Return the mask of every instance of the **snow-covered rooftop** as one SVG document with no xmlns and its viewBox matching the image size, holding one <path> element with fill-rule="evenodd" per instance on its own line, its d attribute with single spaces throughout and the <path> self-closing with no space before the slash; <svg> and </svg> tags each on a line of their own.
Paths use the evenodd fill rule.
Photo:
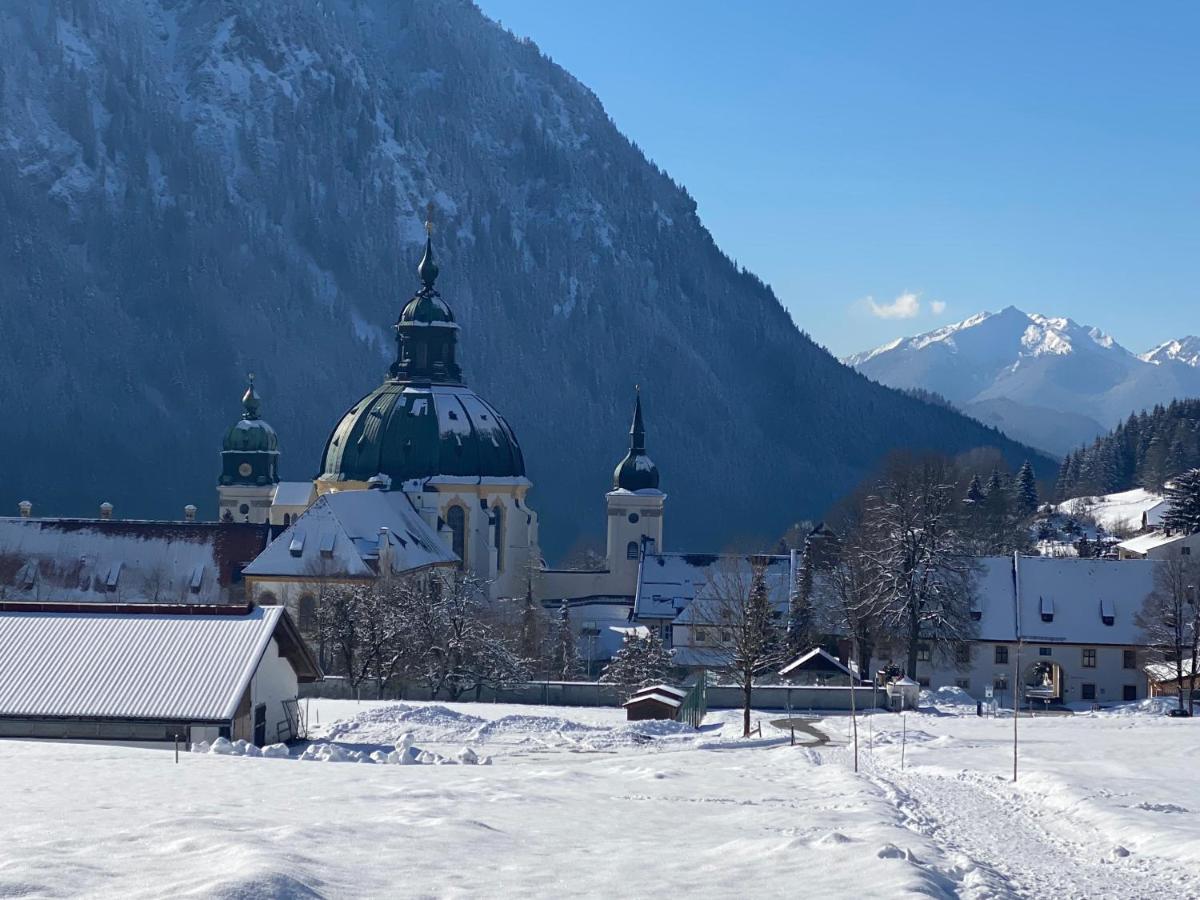
<svg viewBox="0 0 1200 900">
<path fill-rule="evenodd" d="M 264 578 L 274 576 L 303 577 L 370 577 L 378 574 L 381 527 L 387 527 L 392 573 L 398 574 L 431 566 L 453 564 L 457 558 L 433 529 L 416 511 L 405 493 L 375 490 L 355 490 L 323 494 L 267 547 L 244 571 L 246 575 Z"/>
<path fill-rule="evenodd" d="M 273 505 L 279 506 L 300 507 L 307 506 L 311 501 L 315 490 L 312 481 L 302 482 L 278 482 L 273 497 Z"/>
<path fill-rule="evenodd" d="M 237 568 L 255 558 L 267 544 L 268 526 L 242 523 L 154 522 L 132 520 L 0 518 L 0 598 L 44 602 L 138 602 L 212 604 L 231 601 L 231 587 Z"/>
<path fill-rule="evenodd" d="M 687 619 L 676 618 L 698 597 L 718 598 L 721 591 L 731 589 L 744 589 L 750 584 L 752 556 L 672 553 L 652 553 L 645 556 L 639 569 L 634 615 L 640 619 L 671 619 L 686 625 Z M 788 556 L 764 555 L 752 557 L 765 565 L 764 577 L 772 604 L 778 609 L 786 608 L 791 586 L 791 562 Z"/>
<path fill-rule="evenodd" d="M 1153 587 L 1155 561 L 1032 557 L 1021 557 L 1016 565 L 1020 577 L 1013 581 L 1014 564 L 1011 557 L 982 558 L 977 583 L 978 635 L 981 640 L 1012 642 L 1019 637 L 1026 642 L 1131 645 L 1144 643 L 1135 618 Z"/>
<path fill-rule="evenodd" d="M 232 717 L 268 644 L 281 627 L 285 613 L 283 607 L 256 607 L 247 613 L 213 614 L 162 614 L 135 612 L 36 612 L 0 610 L 0 716 L 73 717 L 104 717 L 154 719 L 226 720 Z M 282 638 L 303 663 L 297 667 L 300 680 L 311 680 L 320 674 L 299 637 L 291 630 Z"/>
<path fill-rule="evenodd" d="M 1119 548 L 1128 552 L 1141 555 L 1160 547 L 1184 540 L 1184 534 L 1168 534 L 1164 532 L 1156 531 L 1134 537 L 1118 544 Z"/>
<path fill-rule="evenodd" d="M 1061 502 L 1054 509 L 1059 513 L 1065 515 L 1085 514 L 1091 517 L 1101 526 L 1110 531 L 1123 528 L 1139 529 L 1146 526 L 1153 527 L 1158 525 L 1169 505 L 1162 495 L 1140 488 L 1094 497 L 1080 497 Z"/>
</svg>

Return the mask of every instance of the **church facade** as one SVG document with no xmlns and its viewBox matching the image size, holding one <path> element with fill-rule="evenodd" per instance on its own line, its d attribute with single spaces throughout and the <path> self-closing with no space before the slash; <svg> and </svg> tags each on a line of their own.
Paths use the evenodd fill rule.
<svg viewBox="0 0 1200 900">
<path fill-rule="evenodd" d="M 658 469 L 647 454 L 641 397 L 635 399 L 629 451 L 614 470 L 612 490 L 606 494 L 607 548 L 604 563 L 588 571 L 547 569 L 539 551 L 537 514 L 527 501 L 532 486 L 518 439 L 504 417 L 465 383 L 458 357 L 459 328 L 452 309 L 439 292 L 431 238 L 417 267 L 421 284 L 395 322 L 396 357 L 380 385 L 352 405 L 334 426 L 322 452 L 320 474 L 311 482 L 282 482 L 278 478 L 279 446 L 274 430 L 260 417 L 261 401 L 252 381 L 242 399 L 243 415 L 225 435 L 218 489 L 219 516 L 223 521 L 267 523 L 278 533 L 271 548 L 245 570 L 252 592 L 260 602 L 288 602 L 305 624 L 320 582 L 377 577 L 380 555 L 395 565 L 412 558 L 415 570 L 428 565 L 458 565 L 488 583 L 492 597 L 532 597 L 549 605 L 606 606 L 602 619 L 626 621 L 632 608 L 642 554 L 662 546 L 665 494 L 660 490 Z M 427 552 L 406 553 L 394 545 L 400 533 L 415 535 L 418 546 L 434 534 L 450 554 L 445 560 Z M 339 534 L 347 543 L 344 567 L 308 558 L 316 544 L 336 543 Z M 389 494 L 388 504 L 325 502 L 353 491 Z M 344 559 L 329 546 L 326 559 Z M 359 521 L 367 513 L 381 520 Z M 415 514 L 423 528 L 408 521 Z"/>
</svg>

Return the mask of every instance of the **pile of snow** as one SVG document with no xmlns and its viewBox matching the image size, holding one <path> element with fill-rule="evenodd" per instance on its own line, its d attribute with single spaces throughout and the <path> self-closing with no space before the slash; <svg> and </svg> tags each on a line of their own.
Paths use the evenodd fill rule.
<svg viewBox="0 0 1200 900">
<path fill-rule="evenodd" d="M 480 757 L 472 748 L 464 747 L 451 759 L 435 752 L 403 744 L 390 751 L 378 750 L 368 752 L 348 749 L 338 744 L 320 742 L 309 745 L 297 759 L 305 761 L 406 765 L 492 765 L 491 757 Z"/>
<path fill-rule="evenodd" d="M 211 743 L 203 741 L 191 745 L 190 750 L 194 753 L 204 753 L 218 755 L 254 757 L 264 756 L 264 751 L 255 745 L 244 740 L 231 741 L 225 737 L 220 737 Z M 282 747 L 286 750 L 286 745 L 270 745 L 273 747 Z"/>
<path fill-rule="evenodd" d="M 1089 714 L 1100 716 L 1133 717 L 1140 717 L 1147 716 L 1154 717 L 1165 716 L 1170 710 L 1177 709 L 1179 705 L 1176 697 L 1155 697 L 1127 703 L 1123 703 L 1093 711 L 1088 710 Z"/>
<path fill-rule="evenodd" d="M 917 704 L 921 707 L 931 707 L 940 712 L 959 714 L 975 713 L 977 701 L 964 690 L 955 686 L 944 686 L 934 690 L 924 690 L 920 692 Z"/>
</svg>

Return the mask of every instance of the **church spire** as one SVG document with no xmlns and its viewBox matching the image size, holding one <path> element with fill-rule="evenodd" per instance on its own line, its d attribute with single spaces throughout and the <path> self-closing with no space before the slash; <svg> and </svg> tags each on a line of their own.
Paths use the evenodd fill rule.
<svg viewBox="0 0 1200 900">
<path fill-rule="evenodd" d="M 613 489 L 632 491 L 657 490 L 659 486 L 659 472 L 657 467 L 646 453 L 645 446 L 645 432 L 640 395 L 640 386 L 637 386 L 633 419 L 630 431 L 630 450 L 614 470 Z"/>
<path fill-rule="evenodd" d="M 431 201 L 427 207 L 427 217 L 425 223 L 425 227 L 427 234 L 427 240 L 425 250 L 418 266 L 418 274 L 422 281 L 426 290 L 432 291 L 439 272 L 438 268 L 433 258 L 432 241 L 432 235 L 433 225 L 432 220 L 433 204 Z"/>
<path fill-rule="evenodd" d="M 640 385 L 636 385 L 635 390 L 635 408 L 630 433 L 630 450 L 634 453 L 645 453 L 645 433 L 640 396 Z"/>
<path fill-rule="evenodd" d="M 261 400 L 255 389 L 254 382 L 254 373 L 248 374 L 248 385 L 245 392 L 242 397 L 242 402 L 244 410 L 242 418 L 246 420 L 251 420 L 258 419 Z"/>
</svg>

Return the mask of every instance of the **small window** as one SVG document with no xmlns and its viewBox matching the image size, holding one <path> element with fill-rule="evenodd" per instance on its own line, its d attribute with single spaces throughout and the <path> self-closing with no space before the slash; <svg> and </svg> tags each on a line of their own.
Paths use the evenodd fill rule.
<svg viewBox="0 0 1200 900">
<path fill-rule="evenodd" d="M 1184 545 L 1180 549 L 1181 556 L 1191 556 L 1191 547 Z"/>
<path fill-rule="evenodd" d="M 722 644 L 730 644 L 732 641 L 732 633 L 727 630 L 721 630 L 719 633 Z"/>
<path fill-rule="evenodd" d="M 639 514 L 635 512 L 628 513 L 627 519 L 630 524 L 637 524 L 640 520 Z"/>
<path fill-rule="evenodd" d="M 1082 666 L 1085 668 L 1096 668 L 1096 650 L 1091 648 L 1086 648 L 1082 650 Z"/>
<path fill-rule="evenodd" d="M 964 643 L 956 647 L 956 662 L 962 665 L 969 664 L 971 655 L 971 650 L 970 645 Z"/>
<path fill-rule="evenodd" d="M 703 628 L 696 628 L 694 631 L 694 643 L 699 644 L 704 644 L 707 640 L 707 630 Z"/>
<path fill-rule="evenodd" d="M 966 678 L 956 678 L 955 681 L 955 685 L 959 688 L 965 691 L 970 691 L 970 679 Z"/>
<path fill-rule="evenodd" d="M 1039 656 L 1047 657 L 1052 656 L 1052 648 L 1048 647 L 1039 647 Z"/>
<path fill-rule="evenodd" d="M 978 595 L 972 594 L 970 602 L 970 614 L 973 621 L 980 621 L 982 617 L 982 609 Z"/>
<path fill-rule="evenodd" d="M 283 526 L 286 527 L 290 526 L 291 522 L 291 517 L 289 513 L 285 513 L 283 517 Z"/>
<path fill-rule="evenodd" d="M 1006 691 L 1008 688 L 1008 683 L 1007 676 L 998 676 L 993 679 L 993 687 L 995 691 Z"/>
<path fill-rule="evenodd" d="M 637 560 L 639 557 L 638 543 L 634 541 L 630 541 L 627 545 L 626 555 L 628 560 Z"/>
<path fill-rule="evenodd" d="M 930 688 L 930 676 L 919 676 L 917 680 L 920 687 L 925 688 Z"/>
<path fill-rule="evenodd" d="M 994 648 L 994 663 L 1000 665 L 1008 664 L 1009 660 L 1009 648 L 1006 646 L 999 645 Z"/>
<path fill-rule="evenodd" d="M 1081 698 L 1084 700 L 1090 700 L 1094 701 L 1096 698 L 1096 685 L 1093 683 L 1083 683 L 1081 686 Z"/>
<path fill-rule="evenodd" d="M 918 662 L 929 662 L 931 657 L 930 649 L 928 645 L 918 645 L 916 657 Z"/>
<path fill-rule="evenodd" d="M 314 597 L 308 593 L 299 597 L 298 608 L 298 626 L 300 631 L 307 634 L 315 631 L 316 627 L 316 602 Z"/>
<path fill-rule="evenodd" d="M 1123 685 L 1123 700 L 1127 702 L 1137 700 L 1137 686 L 1132 684 Z"/>
<path fill-rule="evenodd" d="M 1137 668 L 1136 651 L 1134 650 L 1127 649 L 1123 651 L 1123 669 L 1132 670 Z"/>
</svg>

